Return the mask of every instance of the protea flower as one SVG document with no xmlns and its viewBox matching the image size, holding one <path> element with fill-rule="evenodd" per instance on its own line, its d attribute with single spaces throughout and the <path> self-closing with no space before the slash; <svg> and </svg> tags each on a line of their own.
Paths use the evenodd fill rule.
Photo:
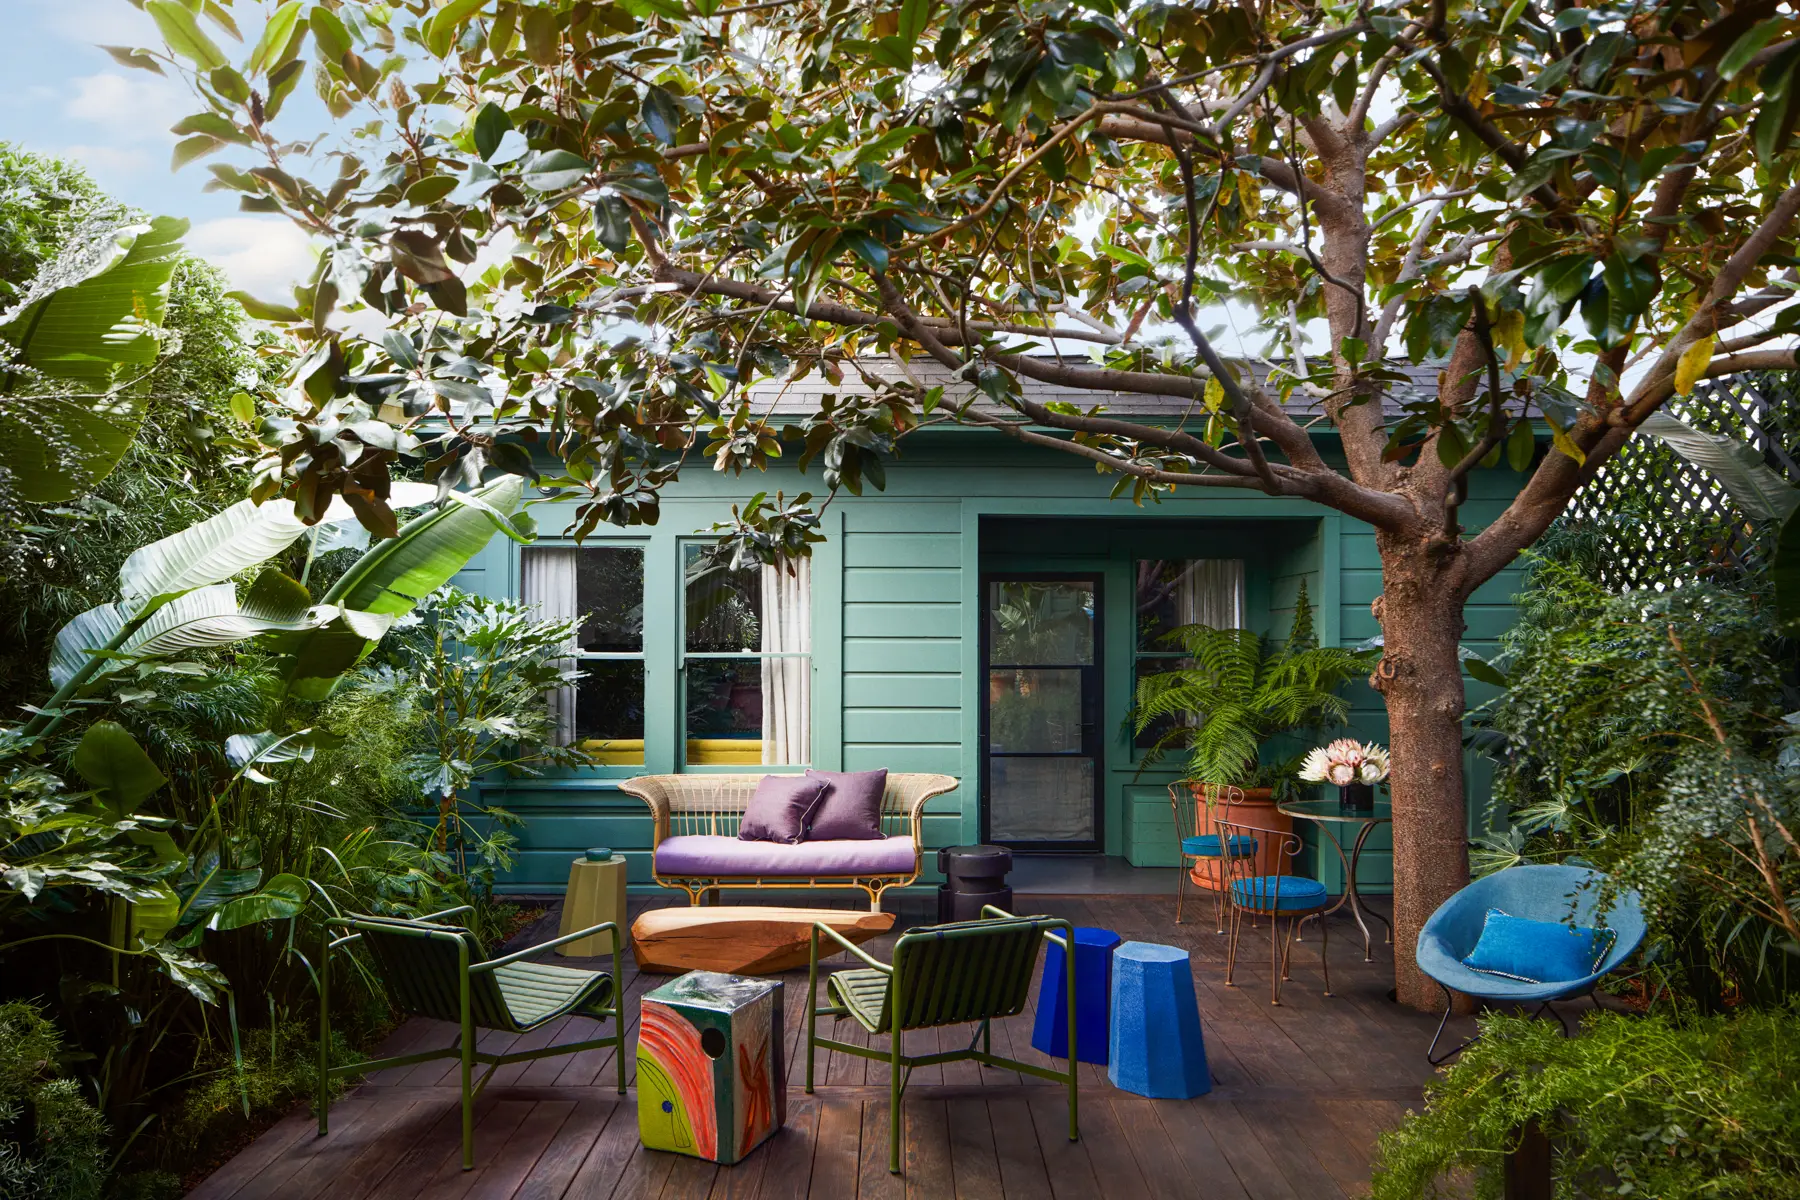
<svg viewBox="0 0 1800 1200">
<path fill-rule="evenodd" d="M 1356 783 L 1373 784 L 1385 780 L 1389 772 L 1389 759 L 1386 749 L 1373 743 L 1362 743 L 1346 738 L 1339 738 L 1323 747 L 1315 748 L 1306 755 L 1298 777 L 1307 782 L 1328 783 L 1341 787 Z"/>
</svg>

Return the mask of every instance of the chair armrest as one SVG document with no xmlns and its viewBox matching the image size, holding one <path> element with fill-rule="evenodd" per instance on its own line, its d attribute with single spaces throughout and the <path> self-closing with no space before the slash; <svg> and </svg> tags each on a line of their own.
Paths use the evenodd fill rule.
<svg viewBox="0 0 1800 1200">
<path fill-rule="evenodd" d="M 817 934 L 822 933 L 838 943 L 842 948 L 861 960 L 870 967 L 891 976 L 894 968 L 888 964 L 884 964 L 875 959 L 860 947 L 852 943 L 829 926 L 821 922 L 815 922 L 813 946 L 817 946 Z"/>
<path fill-rule="evenodd" d="M 420 921 L 433 921 L 463 913 L 474 913 L 474 908 L 470 905 L 461 905 L 449 909 L 415 918 Z"/>
<path fill-rule="evenodd" d="M 514 963 L 533 955 L 610 929 L 614 935 L 612 954 L 616 957 L 621 947 L 621 942 L 618 925 L 614 922 L 604 922 L 587 928 L 562 935 L 546 942 L 527 947 L 504 956 L 478 964 L 471 964 L 470 974 L 481 973 Z"/>
<path fill-rule="evenodd" d="M 619 786 L 621 791 L 637 798 L 646 804 L 653 819 L 652 851 L 668 836 L 670 825 L 671 803 L 659 780 L 655 777 L 645 776 L 623 780 Z"/>
</svg>

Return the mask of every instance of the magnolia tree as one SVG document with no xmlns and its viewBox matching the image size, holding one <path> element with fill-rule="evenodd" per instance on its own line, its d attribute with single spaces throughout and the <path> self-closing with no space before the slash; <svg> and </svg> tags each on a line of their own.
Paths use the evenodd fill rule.
<svg viewBox="0 0 1800 1200">
<path fill-rule="evenodd" d="M 532 472 L 531 445 L 554 452 L 582 501 L 574 531 L 656 520 L 659 490 L 692 458 L 732 472 L 765 465 L 791 436 L 831 490 L 882 484 L 883 456 L 920 424 L 954 420 L 1095 463 L 1137 501 L 1182 488 L 1234 488 L 1318 502 L 1372 525 L 1383 563 L 1383 656 L 1372 680 L 1390 711 L 1398 945 L 1467 877 L 1458 641 L 1467 597 L 1517 556 L 1648 416 L 1704 376 L 1793 363 L 1794 172 L 1800 41 L 1787 3 L 1540 4 L 1535 0 L 1365 4 L 1114 4 L 1109 0 L 759 0 L 475 0 L 256 4 L 143 0 L 166 45 L 113 51 L 124 63 L 185 76 L 198 110 L 178 124 L 177 165 L 199 159 L 248 211 L 287 214 L 325 247 L 319 270 L 290 303 L 252 305 L 295 337 L 291 388 L 266 406 L 258 497 L 289 496 L 306 518 L 342 492 L 374 529 L 388 529 L 387 474 L 397 455 L 418 452 L 444 487 L 493 469 Z M 809 497 L 747 506 L 728 535 L 763 558 L 803 552 L 818 535 Z M 810 370 L 863 378 L 791 430 L 772 430 L 752 384 Z M 1186 420 L 1150 425 L 1029 397 L 1024 381 L 1188 400 Z M 1460 519 L 1472 474 L 1504 463 L 1530 475 L 1501 516 L 1477 531 Z M 1201 327 L 1222 300 L 1255 313 L 1268 363 L 1226 358 Z M 948 404 L 904 365 L 921 354 L 961 374 L 987 401 Z M 1431 398 L 1383 404 L 1405 361 L 1443 364 Z M 1299 413 L 1303 397 L 1341 437 L 1342 459 L 1321 453 Z M 1403 1000 L 1431 1001 L 1407 952 L 1397 968 Z M 1539 456 L 1528 416 L 1542 414 L 1555 447 Z"/>
</svg>

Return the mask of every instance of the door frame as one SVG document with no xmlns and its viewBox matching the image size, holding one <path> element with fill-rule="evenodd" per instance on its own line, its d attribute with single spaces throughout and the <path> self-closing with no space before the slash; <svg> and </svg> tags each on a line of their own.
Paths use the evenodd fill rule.
<svg viewBox="0 0 1800 1200">
<path fill-rule="evenodd" d="M 977 747 L 979 778 L 979 837 L 983 843 L 992 842 L 990 820 L 991 777 L 989 676 L 991 647 L 989 609 L 992 584 L 1012 582 L 1082 582 L 1093 588 L 1093 662 L 1085 667 L 1075 664 L 1040 664 L 1049 669 L 1074 667 L 1083 671 L 1083 752 L 1062 757 L 1087 757 L 1093 763 L 1093 839 L 1077 842 L 997 842 L 1021 854 L 1091 854 L 1104 852 L 1106 783 L 1103 726 L 1105 719 L 1105 572 L 1099 569 L 1083 571 L 1008 571 L 984 572 L 979 575 L 977 706 Z M 1050 754 L 1018 757 L 1058 757 Z"/>
</svg>

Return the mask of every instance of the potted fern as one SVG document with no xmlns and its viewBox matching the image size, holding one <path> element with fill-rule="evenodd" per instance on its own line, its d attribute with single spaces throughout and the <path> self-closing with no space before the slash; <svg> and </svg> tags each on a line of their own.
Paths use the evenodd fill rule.
<svg viewBox="0 0 1800 1200">
<path fill-rule="evenodd" d="M 1302 582 L 1290 635 L 1280 643 L 1244 629 L 1219 629 L 1197 623 L 1172 629 L 1162 640 L 1184 652 L 1180 667 L 1140 679 L 1130 720 L 1139 735 L 1154 725 L 1162 730 L 1140 763 L 1140 772 L 1178 751 L 1186 756 L 1184 780 L 1202 801 L 1228 787 L 1241 789 L 1244 802 L 1233 805 L 1234 820 L 1284 831 L 1290 826 L 1275 805 L 1299 797 L 1293 761 L 1264 762 L 1265 748 L 1282 733 L 1343 723 L 1348 717 L 1349 702 L 1338 693 L 1345 683 L 1371 669 L 1367 652 L 1317 644 L 1308 596 Z M 1197 866 L 1194 881 L 1210 888 L 1218 885 Z M 1211 832 L 1212 814 L 1206 811 L 1201 832 Z M 1274 869 L 1273 855 L 1260 868 Z"/>
</svg>

